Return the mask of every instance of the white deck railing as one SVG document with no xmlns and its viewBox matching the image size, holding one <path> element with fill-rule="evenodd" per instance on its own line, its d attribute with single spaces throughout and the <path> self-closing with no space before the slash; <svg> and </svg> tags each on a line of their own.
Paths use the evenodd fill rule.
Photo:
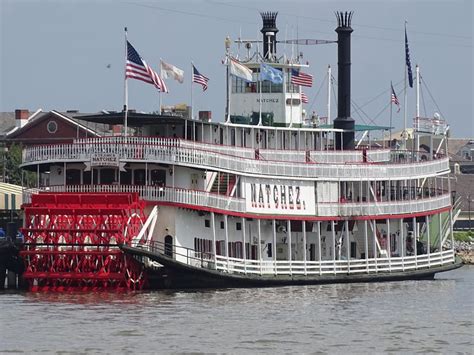
<svg viewBox="0 0 474 355">
<path fill-rule="evenodd" d="M 73 192 L 78 193 L 99 192 L 103 193 L 114 192 L 135 192 L 139 193 L 141 198 L 148 201 L 163 202 L 167 202 L 192 206 L 197 207 L 204 207 L 218 209 L 233 212 L 247 212 L 246 209 L 245 199 L 227 196 L 203 191 L 169 187 L 124 185 L 60 185 L 48 187 L 47 191 L 54 192 Z M 320 203 L 316 205 L 317 216 L 325 216 L 346 217 L 368 215 L 392 215 L 430 211 L 449 207 L 451 202 L 449 193 L 436 196 L 413 200 L 382 202 L 362 202 L 350 203 L 346 202 L 336 203 Z M 31 193 L 37 193 L 38 189 L 24 190 L 23 199 L 24 204 L 31 202 Z M 253 214 L 256 212 L 248 212 Z"/>
<path fill-rule="evenodd" d="M 437 267 L 444 265 L 452 264 L 455 259 L 454 250 L 447 250 L 445 251 L 415 256 L 382 258 L 356 259 L 346 260 L 299 261 L 269 261 L 247 260 L 216 255 L 215 269 L 224 272 L 234 274 L 284 275 L 312 275 L 365 274 L 374 274 L 380 272 L 399 272 Z"/>
<path fill-rule="evenodd" d="M 257 275 L 339 275 L 389 273 L 396 273 L 424 269 L 422 270 L 453 264 L 455 260 L 455 254 L 453 249 L 414 256 L 396 257 L 383 257 L 363 259 L 310 261 L 296 260 L 253 260 L 216 255 L 209 253 L 201 253 L 194 250 L 177 245 L 173 245 L 171 251 L 174 259 L 181 263 L 197 267 L 216 270 L 229 274 L 246 275 L 250 274 Z M 153 251 L 156 249 L 153 245 L 144 245 L 140 247 Z"/>
<path fill-rule="evenodd" d="M 288 161 L 277 161 L 248 158 L 205 150 L 176 146 L 176 139 L 171 145 L 147 145 L 143 144 L 135 145 L 107 143 L 95 144 L 62 144 L 27 147 L 23 153 L 23 165 L 38 163 L 65 162 L 86 162 L 90 160 L 92 155 L 104 153 L 118 155 L 122 161 L 133 162 L 150 162 L 182 165 L 205 169 L 214 169 L 231 172 L 238 174 L 248 174 L 265 175 L 273 177 L 284 176 L 295 178 L 322 178 L 328 180 L 346 179 L 345 180 L 400 178 L 407 179 L 439 175 L 449 171 L 449 160 L 445 158 L 415 163 L 394 164 L 324 163 L 308 163 Z"/>
<path fill-rule="evenodd" d="M 91 138 L 89 139 L 76 139 L 74 144 L 110 144 L 123 145 L 127 144 L 132 145 L 165 146 L 177 147 L 208 151 L 227 155 L 231 155 L 246 158 L 255 159 L 256 153 L 256 149 L 252 148 L 222 145 L 172 138 L 146 137 L 118 137 Z M 310 157 L 311 161 L 319 163 L 340 163 L 363 162 L 364 151 L 360 150 L 334 151 L 335 150 L 319 150 L 313 151 L 309 150 Z M 295 162 L 306 162 L 307 158 L 307 153 L 304 149 L 298 150 L 264 149 L 258 148 L 258 154 L 261 160 L 265 160 Z M 389 162 L 391 158 L 391 153 L 390 149 L 377 149 L 373 150 L 366 150 L 365 154 L 367 162 Z"/>
<path fill-rule="evenodd" d="M 451 202 L 451 195 L 446 193 L 446 194 L 424 198 L 413 200 L 396 201 L 376 202 L 362 202 L 326 203 L 321 203 L 317 204 L 318 216 L 353 216 L 398 214 L 413 213 L 436 210 L 450 206 Z"/>
</svg>

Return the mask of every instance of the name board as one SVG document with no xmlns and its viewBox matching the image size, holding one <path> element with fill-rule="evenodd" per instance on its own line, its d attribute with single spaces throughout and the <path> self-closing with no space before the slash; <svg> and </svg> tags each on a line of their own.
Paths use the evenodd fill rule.
<svg viewBox="0 0 474 355">
<path fill-rule="evenodd" d="M 259 102 L 266 103 L 278 103 L 279 101 L 279 99 L 277 98 L 263 98 L 261 99 L 257 98 L 257 103 L 261 103 Z"/>
<path fill-rule="evenodd" d="M 125 162 L 120 163 L 119 155 L 114 153 L 103 153 L 99 154 L 95 153 L 91 155 L 90 160 L 84 162 L 86 166 L 84 171 L 90 171 L 94 167 L 118 167 L 120 171 L 125 171 Z"/>
<path fill-rule="evenodd" d="M 92 154 L 91 157 L 91 162 L 90 162 L 92 167 L 96 167 L 100 166 L 107 167 L 118 167 L 119 165 L 119 158 L 118 154 L 112 153 L 104 153 L 100 154 Z"/>
<path fill-rule="evenodd" d="M 250 212 L 266 214 L 315 215 L 315 209 L 314 186 L 311 182 L 300 181 L 296 182 L 292 181 L 283 181 L 279 183 L 271 182 L 267 182 L 263 180 L 245 180 L 245 187 L 246 210 Z"/>
</svg>

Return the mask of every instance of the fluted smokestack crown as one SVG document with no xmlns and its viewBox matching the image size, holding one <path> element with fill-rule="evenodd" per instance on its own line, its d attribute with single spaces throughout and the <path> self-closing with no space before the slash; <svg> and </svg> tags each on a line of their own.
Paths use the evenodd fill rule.
<svg viewBox="0 0 474 355">
<path fill-rule="evenodd" d="M 263 50 L 264 58 L 271 59 L 275 57 L 276 53 L 276 35 L 279 30 L 276 26 L 276 18 L 279 12 L 260 12 L 263 22 L 263 26 L 261 32 L 263 35 Z"/>
<path fill-rule="evenodd" d="M 349 131 L 342 134 L 336 134 L 336 149 L 340 150 L 342 149 L 347 150 L 354 149 L 354 120 L 350 117 L 351 113 L 351 34 L 353 30 L 351 27 L 351 21 L 353 12 L 336 12 L 338 26 L 335 31 L 338 33 L 338 116 L 334 121 L 334 128 L 343 129 Z"/>
</svg>

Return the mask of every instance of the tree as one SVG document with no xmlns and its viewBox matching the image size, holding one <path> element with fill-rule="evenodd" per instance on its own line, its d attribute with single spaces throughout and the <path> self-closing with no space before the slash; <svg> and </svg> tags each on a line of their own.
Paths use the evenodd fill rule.
<svg viewBox="0 0 474 355">
<path fill-rule="evenodd" d="M 22 162 L 22 152 L 23 148 L 21 144 L 17 144 L 13 143 L 8 149 L 8 151 L 5 149 L 3 153 L 4 155 L 2 161 L 3 166 L 2 166 L 4 181 L 13 184 L 19 185 L 23 185 L 28 187 L 33 186 L 36 180 L 36 173 L 25 171 L 22 182 L 22 170 L 20 166 Z"/>
</svg>

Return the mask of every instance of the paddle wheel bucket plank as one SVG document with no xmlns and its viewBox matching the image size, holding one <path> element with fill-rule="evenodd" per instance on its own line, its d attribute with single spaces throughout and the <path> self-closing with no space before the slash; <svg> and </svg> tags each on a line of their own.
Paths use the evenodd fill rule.
<svg viewBox="0 0 474 355">
<path fill-rule="evenodd" d="M 25 226 L 22 230 L 25 238 L 24 248 L 20 253 L 25 263 L 24 279 L 28 282 L 29 290 L 93 290 L 142 289 L 146 282 L 146 275 L 141 265 L 136 259 L 121 252 L 117 245 L 131 243 L 132 239 L 138 235 L 145 221 L 144 206 L 137 193 L 58 193 L 40 193 L 32 196 L 31 203 L 24 205 L 25 217 Z"/>
</svg>

